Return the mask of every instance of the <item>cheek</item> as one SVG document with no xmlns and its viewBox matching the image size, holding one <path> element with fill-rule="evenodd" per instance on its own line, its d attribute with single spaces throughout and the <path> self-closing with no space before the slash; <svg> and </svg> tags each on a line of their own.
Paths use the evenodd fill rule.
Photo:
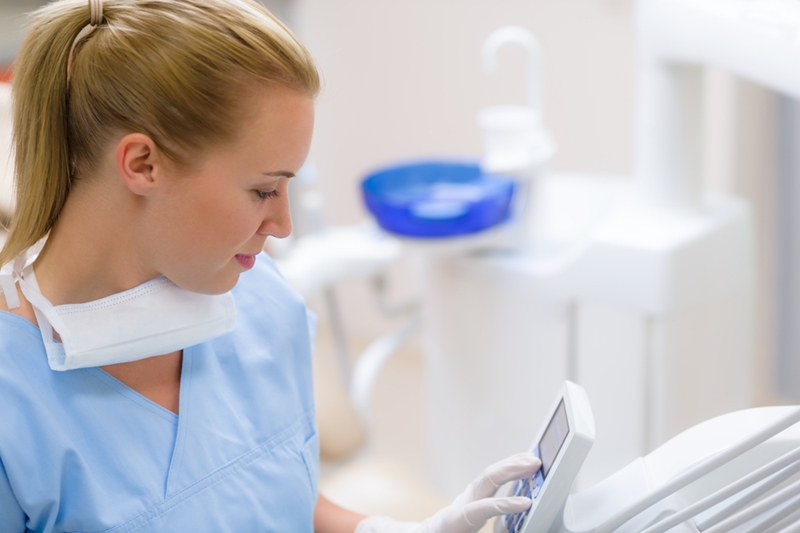
<svg viewBox="0 0 800 533">
<path fill-rule="evenodd" d="M 159 207 L 154 224 L 161 224 L 161 230 L 157 230 L 159 253 L 166 267 L 172 271 L 184 271 L 188 269 L 198 272 L 205 271 L 209 275 L 228 264 L 236 253 L 249 249 L 247 244 L 256 232 L 262 219 L 263 205 L 257 202 L 240 188 L 226 185 L 212 175 L 195 179 L 191 185 L 165 199 Z"/>
<path fill-rule="evenodd" d="M 210 198 L 206 197 L 195 205 L 194 213 L 189 215 L 194 221 L 193 227 L 186 229 L 195 236 L 193 240 L 197 241 L 198 248 L 213 253 L 215 251 L 219 254 L 237 253 L 245 242 L 251 238 L 258 226 L 258 205 L 239 190 L 223 194 L 219 191 Z"/>
<path fill-rule="evenodd" d="M 210 251 L 220 246 L 235 219 L 231 214 L 233 210 L 228 206 L 229 200 L 219 193 L 211 196 L 195 193 L 183 195 L 180 201 L 166 202 L 160 207 L 155 223 L 159 225 L 158 238 L 163 252 L 167 257 L 171 257 L 170 263 L 189 261 L 196 261 L 210 255 Z"/>
</svg>

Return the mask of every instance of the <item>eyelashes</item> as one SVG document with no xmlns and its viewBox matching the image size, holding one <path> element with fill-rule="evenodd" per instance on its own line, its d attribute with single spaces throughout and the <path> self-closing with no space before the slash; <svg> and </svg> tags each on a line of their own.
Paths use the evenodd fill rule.
<svg viewBox="0 0 800 533">
<path fill-rule="evenodd" d="M 254 192 L 257 196 L 259 200 L 267 200 L 276 198 L 280 195 L 279 191 L 276 189 L 271 191 L 267 191 L 255 190 Z"/>
<path fill-rule="evenodd" d="M 286 191 L 286 177 L 280 177 L 277 182 L 269 183 L 264 183 L 262 186 L 266 187 L 266 189 L 258 188 L 253 189 L 257 199 L 259 202 L 263 202 L 277 198 L 283 195 Z"/>
</svg>

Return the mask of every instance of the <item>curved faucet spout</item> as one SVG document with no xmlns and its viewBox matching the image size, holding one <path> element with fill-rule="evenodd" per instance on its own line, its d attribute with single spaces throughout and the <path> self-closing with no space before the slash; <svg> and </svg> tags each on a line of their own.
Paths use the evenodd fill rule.
<svg viewBox="0 0 800 533">
<path fill-rule="evenodd" d="M 485 41 L 482 49 L 483 63 L 484 70 L 488 73 L 493 72 L 496 68 L 498 51 L 508 44 L 515 44 L 521 46 L 525 51 L 526 55 L 527 87 L 528 106 L 541 113 L 542 90 L 541 85 L 541 48 L 535 36 L 529 31 L 524 28 L 516 26 L 505 26 L 493 31 Z"/>
</svg>

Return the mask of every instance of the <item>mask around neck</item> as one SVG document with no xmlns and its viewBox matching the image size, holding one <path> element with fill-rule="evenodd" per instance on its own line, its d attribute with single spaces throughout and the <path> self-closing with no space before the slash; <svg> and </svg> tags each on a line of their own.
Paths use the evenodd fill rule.
<svg viewBox="0 0 800 533">
<path fill-rule="evenodd" d="M 19 307 L 15 284 L 19 283 L 20 289 L 33 307 L 39 325 L 51 370 L 59 371 L 108 365 L 138 360 L 174 352 L 212 339 L 234 330 L 236 314 L 233 297 L 230 292 L 220 295 L 206 295 L 183 290 L 164 277 L 156 278 L 129 290 L 87 303 L 55 306 L 41 294 L 32 264 L 38 253 L 37 249 L 34 253 L 27 253 L 2 268 L 0 278 L 9 308 Z M 61 342 L 54 340 L 54 331 L 58 333 Z"/>
</svg>

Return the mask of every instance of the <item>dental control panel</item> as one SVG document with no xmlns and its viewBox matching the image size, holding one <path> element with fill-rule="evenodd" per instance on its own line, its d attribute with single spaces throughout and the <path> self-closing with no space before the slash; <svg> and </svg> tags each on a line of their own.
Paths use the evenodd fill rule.
<svg viewBox="0 0 800 533">
<path fill-rule="evenodd" d="M 513 492 L 514 496 L 526 496 L 532 499 L 532 505 L 526 512 L 503 516 L 496 524 L 495 533 L 542 533 L 547 531 L 569 495 L 572 486 L 594 442 L 594 422 L 592 412 L 584 388 L 566 381 L 550 412 L 551 416 L 546 420 L 533 443 L 531 451 L 540 458 L 542 466 L 533 476 L 516 482 Z"/>
</svg>

